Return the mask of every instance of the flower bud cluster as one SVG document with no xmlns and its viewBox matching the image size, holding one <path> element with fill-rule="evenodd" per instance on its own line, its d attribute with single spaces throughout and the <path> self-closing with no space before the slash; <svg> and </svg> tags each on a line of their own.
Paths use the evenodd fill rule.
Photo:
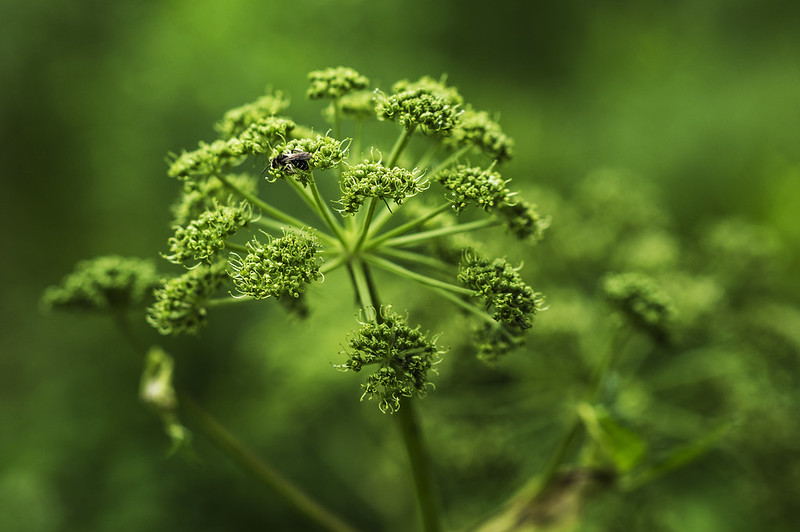
<svg viewBox="0 0 800 532">
<path fill-rule="evenodd" d="M 666 341 L 668 337 L 670 321 L 674 318 L 675 312 L 671 298 L 666 294 L 652 278 L 646 275 L 637 273 L 608 274 L 602 281 L 602 290 L 605 297 L 633 326 L 642 330 L 660 342 Z"/>
<path fill-rule="evenodd" d="M 147 322 L 162 334 L 196 334 L 207 321 L 207 303 L 208 299 L 227 277 L 225 260 L 211 265 L 201 264 L 177 277 L 164 280 L 160 288 L 154 291 L 155 303 L 148 309 Z"/>
<path fill-rule="evenodd" d="M 310 82 L 310 86 L 307 92 L 307 97 L 311 99 L 317 99 L 326 98 L 337 99 L 345 95 L 353 92 L 365 89 L 369 86 L 369 79 L 349 67 L 341 67 L 330 68 L 309 72 L 308 77 Z"/>
<path fill-rule="evenodd" d="M 380 319 L 363 323 L 361 328 L 349 340 L 349 350 L 342 352 L 349 357 L 346 363 L 339 367 L 357 372 L 370 365 L 377 365 L 377 369 L 368 376 L 362 387 L 364 391 L 362 399 L 379 399 L 379 409 L 385 413 L 393 413 L 399 409 L 401 397 L 424 396 L 430 385 L 428 375 L 433 366 L 439 362 L 441 353 L 434 341 L 427 340 L 418 325 L 414 330 L 408 325 L 405 319 L 387 307 L 382 310 Z"/>
<path fill-rule="evenodd" d="M 316 169 L 324 170 L 340 164 L 346 155 L 346 147 L 343 142 L 326 136 L 318 136 L 314 138 L 297 138 L 276 146 L 272 151 L 269 159 L 275 163 L 271 165 L 270 173 L 277 177 L 284 179 L 291 176 L 295 177 L 302 186 L 307 186 L 311 178 L 311 170 Z M 311 154 L 311 158 L 306 161 L 307 169 L 298 168 L 296 165 L 279 163 L 279 157 L 300 152 L 305 152 Z"/>
<path fill-rule="evenodd" d="M 535 315 L 542 308 L 543 298 L 523 281 L 518 272 L 518 268 L 514 268 L 503 257 L 491 261 L 479 256 L 473 252 L 467 252 L 459 269 L 458 279 L 462 285 L 476 292 L 479 297 L 483 299 L 485 309 L 490 312 L 494 320 L 512 327 L 521 331 L 530 328 Z"/>
<path fill-rule="evenodd" d="M 232 269 L 231 275 L 234 285 L 241 294 L 260 299 L 271 297 L 280 298 L 287 296 L 299 298 L 307 285 L 322 278 L 319 270 L 321 262 L 318 254 L 320 247 L 316 239 L 306 234 L 291 232 L 279 238 L 271 239 L 266 245 L 255 238 L 246 244 L 247 254 L 243 257 L 233 253 L 229 262 Z"/>
<path fill-rule="evenodd" d="M 458 122 L 451 132 L 450 136 L 445 139 L 445 143 L 452 146 L 473 145 L 477 147 L 496 161 L 501 162 L 508 160 L 513 156 L 514 141 L 504 133 L 497 121 L 491 119 L 488 113 L 484 111 L 477 111 L 468 106 L 459 117 Z"/>
<path fill-rule="evenodd" d="M 420 183 L 420 176 L 413 172 L 401 167 L 388 168 L 379 162 L 372 162 L 367 161 L 347 168 L 342 174 L 340 186 L 342 193 L 340 203 L 343 207 L 343 212 L 350 214 L 355 214 L 367 198 L 375 198 L 383 200 L 391 199 L 400 206 L 406 198 L 413 197 L 425 188 L 425 183 Z"/>
<path fill-rule="evenodd" d="M 218 178 L 211 178 L 204 181 L 188 181 L 184 183 L 183 191 L 178 200 L 172 205 L 171 210 L 174 216 L 173 225 L 185 225 L 197 218 L 205 211 L 213 208 L 218 203 L 225 204 L 230 202 L 231 192 Z M 248 174 L 230 174 L 223 177 L 237 189 L 251 195 L 256 195 L 258 179 Z"/>
<path fill-rule="evenodd" d="M 414 127 L 419 126 L 425 130 L 446 135 L 455 127 L 459 114 L 459 107 L 464 101 L 455 88 L 449 87 L 443 83 L 426 76 L 415 82 L 410 82 L 406 80 L 396 83 L 392 88 L 392 93 L 388 95 L 377 94 L 377 114 L 380 119 L 396 121 L 408 129 Z"/>
<path fill-rule="evenodd" d="M 200 142 L 198 149 L 190 152 L 183 152 L 172 162 L 168 171 L 168 176 L 184 181 L 198 179 L 204 179 L 211 175 L 219 174 L 222 170 L 241 162 L 244 156 L 253 153 L 252 144 L 247 144 L 236 138 L 225 140 L 219 140 L 209 143 Z"/>
<path fill-rule="evenodd" d="M 236 137 L 246 131 L 250 126 L 281 113 L 289 106 L 289 100 L 280 92 L 274 92 L 260 97 L 255 101 L 227 111 L 222 118 L 214 127 L 219 133 L 221 138 L 226 139 Z"/>
<path fill-rule="evenodd" d="M 542 216 L 535 206 L 523 200 L 515 199 L 513 203 L 504 203 L 499 206 L 498 213 L 503 220 L 508 230 L 517 238 L 521 240 L 539 241 L 543 238 L 545 230 L 550 226 L 551 220 L 550 216 Z"/>
<path fill-rule="evenodd" d="M 373 92 L 367 91 L 359 91 L 342 96 L 338 101 L 338 106 L 343 115 L 356 118 L 375 117 L 375 96 Z"/>
<path fill-rule="evenodd" d="M 149 298 L 152 291 L 158 284 L 158 275 L 152 262 L 148 260 L 115 256 L 104 256 L 77 263 L 74 271 L 65 277 L 60 284 L 46 289 L 43 295 L 42 304 L 45 309 L 103 311 L 125 308 L 143 303 Z"/>
<path fill-rule="evenodd" d="M 169 261 L 178 264 L 190 261 L 198 261 L 211 262 L 214 258 L 225 246 L 225 239 L 236 233 L 240 229 L 248 224 L 253 217 L 252 208 L 248 202 L 243 200 L 238 204 L 228 205 L 214 204 L 212 208 L 203 212 L 198 218 L 191 221 L 186 226 L 175 226 L 174 231 L 174 236 L 169 239 L 169 254 L 164 256 Z"/>
<path fill-rule="evenodd" d="M 498 206 L 508 201 L 512 194 L 506 186 L 507 182 L 502 179 L 499 173 L 494 171 L 490 168 L 485 170 L 477 167 L 460 166 L 447 168 L 436 175 L 436 180 L 451 193 L 450 198 L 454 212 L 460 213 L 470 204 L 477 205 L 489 213 Z"/>
<path fill-rule="evenodd" d="M 250 153 L 259 154 L 266 153 L 273 144 L 290 136 L 297 126 L 292 120 L 274 117 L 267 117 L 254 123 L 250 124 L 248 128 L 238 135 L 238 140 L 244 143 Z"/>
</svg>

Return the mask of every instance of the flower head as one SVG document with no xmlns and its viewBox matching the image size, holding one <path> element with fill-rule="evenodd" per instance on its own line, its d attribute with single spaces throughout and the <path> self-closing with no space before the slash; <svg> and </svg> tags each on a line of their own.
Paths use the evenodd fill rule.
<svg viewBox="0 0 800 532">
<path fill-rule="evenodd" d="M 447 168 L 436 175 L 436 179 L 443 187 L 449 191 L 453 209 L 456 213 L 460 213 L 470 204 L 476 205 L 489 212 L 510 199 L 510 191 L 506 186 L 507 182 L 502 179 L 499 173 L 494 171 L 490 168 L 485 170 L 480 168 L 460 165 L 456 167 Z"/>
<path fill-rule="evenodd" d="M 336 166 L 345 158 L 346 150 L 342 142 L 326 136 L 318 136 L 311 138 L 297 138 L 281 144 L 275 147 L 270 155 L 271 165 L 271 173 L 275 176 L 284 179 L 293 175 L 301 185 L 305 186 L 310 182 L 312 169 L 319 169 L 323 170 Z M 305 165 L 301 167 L 285 163 L 287 156 L 299 153 L 309 154 L 310 158 L 304 159 Z"/>
<path fill-rule="evenodd" d="M 313 237 L 304 233 L 288 232 L 283 237 L 271 239 L 265 244 L 255 238 L 246 244 L 248 253 L 243 257 L 233 253 L 230 262 L 232 270 L 231 275 L 234 285 L 240 293 L 258 299 L 270 297 L 281 298 L 288 296 L 299 299 L 307 284 L 322 278 L 320 271 L 319 245 Z"/>
<path fill-rule="evenodd" d="M 424 189 L 425 184 L 420 181 L 420 176 L 416 173 L 400 167 L 389 168 L 378 162 L 364 162 L 347 168 L 342 174 L 341 183 L 342 197 L 340 202 L 343 207 L 343 211 L 349 214 L 355 214 L 367 198 L 375 198 L 383 200 L 392 199 L 396 204 L 401 205 L 405 199 L 414 196 Z"/>
<path fill-rule="evenodd" d="M 308 77 L 310 82 L 310 86 L 307 92 L 307 97 L 311 99 L 317 99 L 326 98 L 337 99 L 352 92 L 365 89 L 369 86 L 369 80 L 353 69 L 339 66 L 341 67 L 330 68 L 309 72 Z"/>
<path fill-rule="evenodd" d="M 349 358 L 341 368 L 358 372 L 368 366 L 374 365 L 378 368 L 366 378 L 366 382 L 362 385 L 363 391 L 362 399 L 379 399 L 379 409 L 385 413 L 393 413 L 399 409 L 401 397 L 424 396 L 430 385 L 428 375 L 434 365 L 438 363 L 442 353 L 433 341 L 427 340 L 418 326 L 412 329 L 402 317 L 387 307 L 382 310 L 380 319 L 365 321 L 362 326 L 349 340 L 349 349 L 343 352 Z"/>
<path fill-rule="evenodd" d="M 635 327 L 643 330 L 658 341 L 666 341 L 668 337 L 669 325 L 674 316 L 675 312 L 671 298 L 666 294 L 652 278 L 643 274 L 635 273 L 608 274 L 602 281 L 602 290 L 606 299 Z"/>
<path fill-rule="evenodd" d="M 445 139 L 445 143 L 454 146 L 473 145 L 497 161 L 502 162 L 512 158 L 514 146 L 513 140 L 504 134 L 498 122 L 490 118 L 489 114 L 484 111 L 476 111 L 468 105 L 459 117 L 457 123 L 451 132 L 450 136 Z"/>
<path fill-rule="evenodd" d="M 538 212 L 537 207 L 523 200 L 515 199 L 513 203 L 505 203 L 500 205 L 498 211 L 508 230 L 516 237 L 521 240 L 529 240 L 533 242 L 539 241 L 543 238 L 545 230 L 550 226 L 551 220 L 550 216 L 543 216 Z"/>
<path fill-rule="evenodd" d="M 171 208 L 174 217 L 173 225 L 182 226 L 199 217 L 204 212 L 213 208 L 217 204 L 226 204 L 230 202 L 231 192 L 218 178 L 210 178 L 204 181 L 188 181 L 184 183 L 183 192 Z M 258 180 L 253 176 L 246 174 L 229 174 L 224 176 L 226 181 L 232 184 L 236 189 L 252 195 L 256 195 Z"/>
<path fill-rule="evenodd" d="M 144 303 L 158 283 L 158 275 L 152 262 L 148 260 L 115 256 L 104 256 L 80 262 L 76 265 L 75 270 L 64 278 L 59 285 L 48 287 L 41 298 L 44 309 L 105 311 L 124 308 Z"/>
<path fill-rule="evenodd" d="M 472 252 L 464 254 L 464 260 L 460 266 L 458 278 L 462 285 L 474 291 L 483 300 L 485 309 L 490 312 L 493 319 L 516 330 L 522 331 L 531 327 L 533 319 L 543 305 L 543 298 L 522 280 L 518 273 L 518 268 L 514 268 L 504 259 L 500 258 L 490 261 Z"/>
<path fill-rule="evenodd" d="M 168 171 L 168 175 L 183 181 L 192 180 L 204 180 L 210 176 L 219 174 L 230 167 L 242 162 L 245 156 L 254 152 L 255 143 L 246 143 L 236 138 L 225 140 L 218 140 L 211 143 L 200 142 L 198 149 L 190 152 L 183 152 L 173 160 Z"/>
<path fill-rule="evenodd" d="M 280 92 L 273 92 L 262 96 L 255 101 L 227 111 L 219 122 L 214 126 L 222 138 L 226 139 L 239 136 L 252 125 L 259 123 L 284 111 L 289 105 L 289 100 Z"/>
<path fill-rule="evenodd" d="M 459 113 L 459 107 L 464 101 L 455 88 L 448 86 L 441 82 L 426 76 L 415 82 L 401 81 L 395 84 L 392 89 L 392 93 L 388 95 L 377 93 L 377 114 L 380 119 L 396 121 L 407 128 L 419 126 L 425 131 L 435 132 L 446 135 L 455 127 Z"/>
<path fill-rule="evenodd" d="M 169 239 L 169 255 L 164 255 L 166 259 L 176 264 L 188 261 L 199 261 L 210 262 L 225 246 L 225 239 L 236 233 L 240 229 L 248 224 L 252 218 L 252 208 L 248 202 L 244 200 L 238 204 L 228 205 L 214 204 L 211 209 L 205 211 L 196 219 L 183 226 L 175 226 L 174 231 L 174 236 Z"/>
<path fill-rule="evenodd" d="M 225 260 L 211 265 L 201 264 L 177 277 L 162 281 L 162 286 L 154 291 L 155 303 L 148 308 L 147 321 L 162 334 L 196 334 L 207 321 L 207 301 L 227 276 Z"/>
</svg>

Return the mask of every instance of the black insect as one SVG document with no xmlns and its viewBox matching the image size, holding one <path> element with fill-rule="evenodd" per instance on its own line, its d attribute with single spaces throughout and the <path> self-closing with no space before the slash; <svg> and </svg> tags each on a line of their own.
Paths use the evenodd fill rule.
<svg viewBox="0 0 800 532">
<path fill-rule="evenodd" d="M 286 173 L 291 174 L 295 173 L 298 171 L 309 171 L 309 166 L 308 161 L 312 158 L 312 154 L 304 151 L 295 149 L 291 152 L 283 153 L 270 160 L 270 168 L 274 170 L 281 169 Z"/>
</svg>

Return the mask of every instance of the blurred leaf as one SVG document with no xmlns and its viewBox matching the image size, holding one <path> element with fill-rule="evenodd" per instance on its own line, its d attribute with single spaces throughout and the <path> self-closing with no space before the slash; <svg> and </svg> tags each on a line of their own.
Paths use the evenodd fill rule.
<svg viewBox="0 0 800 532">
<path fill-rule="evenodd" d="M 592 406 L 586 403 L 578 405 L 578 413 L 592 439 L 596 442 L 620 472 L 627 472 L 634 468 L 641 460 L 646 450 L 646 444 L 642 438 L 630 429 L 623 426 L 615 420 L 611 416 L 602 406 Z"/>
<path fill-rule="evenodd" d="M 715 448 L 718 441 L 728 432 L 732 425 L 727 423 L 711 431 L 703 437 L 688 444 L 674 448 L 663 458 L 640 472 L 631 475 L 623 483 L 625 490 L 632 490 L 654 481 L 673 471 L 690 464 Z"/>
</svg>

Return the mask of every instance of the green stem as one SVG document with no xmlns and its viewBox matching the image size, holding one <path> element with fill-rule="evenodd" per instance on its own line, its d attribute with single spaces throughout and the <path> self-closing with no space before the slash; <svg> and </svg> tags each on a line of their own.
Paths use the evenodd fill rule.
<svg viewBox="0 0 800 532">
<path fill-rule="evenodd" d="M 355 250 L 360 249 L 368 234 L 378 200 L 378 199 L 374 197 L 370 199 L 367 212 L 363 220 L 357 241 L 354 247 Z"/>
<path fill-rule="evenodd" d="M 437 174 L 458 160 L 462 156 L 470 150 L 472 146 L 470 145 L 466 145 L 459 149 L 454 152 L 432 170 L 430 174 L 431 178 L 435 177 Z"/>
<path fill-rule="evenodd" d="M 251 473 L 263 484 L 274 489 L 277 493 L 294 506 L 303 514 L 326 530 L 333 532 L 357 532 L 354 528 L 326 509 L 273 469 L 242 444 L 211 415 L 200 406 L 187 394 L 177 390 L 180 405 L 194 420 L 202 431 L 245 470 Z M 136 353 L 140 355 L 146 352 L 146 347 L 131 329 L 129 317 L 123 312 L 117 312 L 113 315 L 120 331 Z"/>
<path fill-rule="evenodd" d="M 429 459 L 424 442 L 421 426 L 418 419 L 414 401 L 404 397 L 401 401 L 400 408 L 396 413 L 402 435 L 411 464 L 423 526 L 426 532 L 438 532 L 442 530 L 440 519 L 439 502 L 434 482 Z"/>
<path fill-rule="evenodd" d="M 438 237 L 454 234 L 471 231 L 483 228 L 499 225 L 499 221 L 495 219 L 482 220 L 449 226 L 388 239 L 383 244 L 390 247 L 411 245 Z M 373 242 L 370 247 L 375 247 Z"/>
<path fill-rule="evenodd" d="M 451 203 L 446 203 L 434 209 L 422 217 L 412 220 L 393 229 L 383 234 L 379 237 L 371 241 L 370 247 L 374 247 L 395 236 L 403 234 L 420 226 L 439 215 L 451 209 Z M 372 234 L 375 234 L 388 220 L 392 215 L 384 210 L 385 217 L 379 214 L 372 226 Z"/>
<path fill-rule="evenodd" d="M 618 327 L 612 334 L 605 352 L 597 365 L 584 395 L 584 402 L 592 403 L 596 401 L 602 388 L 602 384 L 611 368 L 615 357 L 621 350 L 625 342 L 629 337 L 629 332 L 623 327 Z M 538 491 L 540 495 L 549 488 L 563 463 L 581 435 L 585 426 L 577 414 L 569 429 L 555 450 L 548 463 L 539 483 Z"/>
<path fill-rule="evenodd" d="M 416 128 L 416 124 L 412 124 L 404 129 L 398 138 L 393 148 L 386 167 L 392 168 L 396 165 L 401 154 L 408 144 Z"/>
<path fill-rule="evenodd" d="M 456 285 L 452 284 L 417 273 L 402 267 L 392 262 L 373 255 L 368 255 L 364 257 L 368 262 L 397 275 L 409 278 L 422 284 L 431 286 L 459 294 L 471 296 L 475 295 L 475 291 Z"/>
<path fill-rule="evenodd" d="M 238 244 L 230 242 L 225 242 L 225 249 L 231 251 L 239 253 L 246 253 L 247 249 L 245 245 Z"/>
<path fill-rule="evenodd" d="M 219 298 L 208 299 L 206 302 L 206 308 L 217 308 L 227 306 L 231 306 L 242 303 L 256 300 L 251 296 L 241 295 L 243 296 L 217 297 Z"/>
<path fill-rule="evenodd" d="M 242 190 L 224 177 L 220 175 L 215 175 L 223 184 L 223 185 L 242 197 L 247 200 L 261 210 L 266 215 L 300 229 L 309 226 L 301 221 L 268 204 L 256 196 L 247 192 Z"/>
<path fill-rule="evenodd" d="M 321 196 L 313 176 L 308 184 L 319 212 L 323 219 L 339 240 L 344 243 L 346 239 L 341 225 L 336 221 L 331 210 Z"/>
<path fill-rule="evenodd" d="M 393 248 L 387 247 L 380 249 L 380 254 L 401 260 L 436 269 L 444 273 L 452 274 L 453 266 L 439 259 L 416 252 Z"/>
<path fill-rule="evenodd" d="M 347 524 L 302 491 L 294 484 L 264 462 L 238 440 L 213 417 L 189 397 L 184 394 L 180 394 L 180 405 L 207 436 L 226 454 L 241 467 L 255 477 L 258 481 L 272 489 L 307 517 L 326 530 L 334 532 L 355 532 L 354 528 Z"/>
</svg>

